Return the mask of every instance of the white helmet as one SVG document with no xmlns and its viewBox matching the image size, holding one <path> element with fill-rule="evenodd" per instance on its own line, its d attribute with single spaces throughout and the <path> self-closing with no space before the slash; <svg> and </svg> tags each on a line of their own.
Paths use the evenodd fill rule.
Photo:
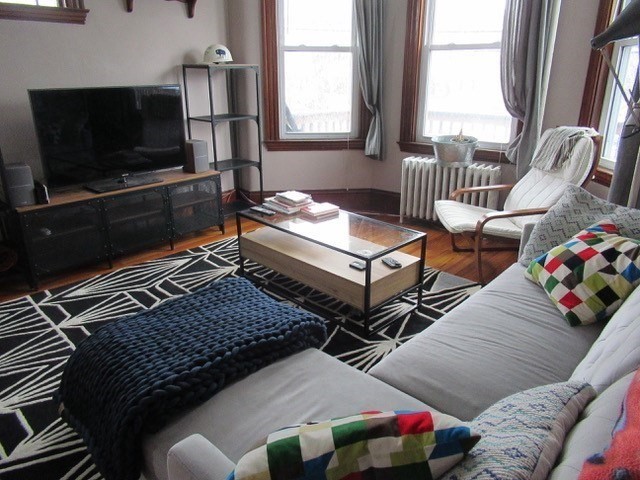
<svg viewBox="0 0 640 480">
<path fill-rule="evenodd" d="M 229 50 L 226 46 L 219 44 L 213 44 L 208 47 L 205 51 L 204 56 L 204 63 L 221 63 L 232 62 L 233 60 L 232 56 Z"/>
</svg>

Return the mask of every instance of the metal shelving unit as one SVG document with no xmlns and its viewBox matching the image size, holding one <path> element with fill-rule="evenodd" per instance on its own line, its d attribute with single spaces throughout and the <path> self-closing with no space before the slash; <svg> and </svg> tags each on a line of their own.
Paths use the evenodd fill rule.
<svg viewBox="0 0 640 480">
<path fill-rule="evenodd" d="M 248 64 L 232 64 L 183 64 L 183 76 L 187 121 L 187 128 L 189 140 L 193 138 L 192 127 L 194 122 L 210 124 L 211 131 L 210 136 L 213 155 L 213 161 L 209 163 L 211 168 L 220 172 L 233 171 L 233 183 L 236 200 L 223 206 L 225 217 L 254 204 L 241 187 L 241 171 L 248 168 L 256 168 L 259 176 L 259 192 L 260 204 L 263 200 L 262 139 L 260 112 L 260 74 L 258 65 Z M 206 71 L 207 76 L 208 108 L 209 114 L 203 115 L 191 115 L 191 110 L 189 94 L 189 71 Z M 254 72 L 256 102 L 255 113 L 240 112 L 238 106 L 238 72 Z M 257 158 L 244 158 L 239 155 L 240 129 L 241 122 L 250 122 L 255 123 L 257 130 Z M 216 126 L 224 123 L 229 125 L 229 137 L 231 153 L 230 158 L 221 158 L 218 150 Z M 216 97 L 219 93 L 226 95 L 228 112 L 216 113 Z M 223 72 L 225 79 L 223 86 L 217 85 L 213 77 L 218 72 Z"/>
</svg>

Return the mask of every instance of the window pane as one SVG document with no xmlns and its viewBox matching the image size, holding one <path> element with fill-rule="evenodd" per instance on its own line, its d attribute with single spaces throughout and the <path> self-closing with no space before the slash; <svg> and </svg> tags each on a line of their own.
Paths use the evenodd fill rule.
<svg viewBox="0 0 640 480">
<path fill-rule="evenodd" d="M 605 139 L 602 156 L 604 160 L 611 162 L 615 162 L 617 157 L 618 145 L 625 122 L 628 109 L 626 104 L 617 86 L 612 83 L 611 88 L 613 89 L 611 97 L 610 108 L 607 117 L 608 120 L 605 129 Z M 631 46 L 624 46 L 620 48 L 619 60 L 616 70 L 627 93 L 631 91 L 638 69 L 638 44 Z M 604 166 L 613 166 L 604 164 Z"/>
<path fill-rule="evenodd" d="M 452 43 L 457 44 L 475 44 L 499 42 L 501 38 L 502 27 L 505 8 L 505 0 L 437 0 L 435 5 L 433 35 L 432 44 L 443 45 Z"/>
<path fill-rule="evenodd" d="M 352 54 L 336 52 L 284 52 L 284 72 L 285 110 L 282 117 L 286 119 L 285 133 L 347 133 L 351 131 L 352 87 Z"/>
<path fill-rule="evenodd" d="M 291 46 L 303 45 L 310 46 L 350 46 L 352 42 L 352 2 L 348 0 L 324 0 L 320 2 L 316 0 L 284 0 L 283 16 L 284 28 L 284 45 Z"/>
<path fill-rule="evenodd" d="M 484 142 L 506 143 L 510 140 L 511 126 L 511 117 L 506 110 L 501 91 L 499 59 L 500 55 L 499 50 L 478 50 L 432 51 L 428 72 L 426 115 L 424 121 L 423 135 L 427 137 L 443 134 L 454 134 L 463 129 L 464 133 L 476 137 Z"/>
<path fill-rule="evenodd" d="M 51 7 L 58 7 L 58 0 L 0 0 L 0 3 L 5 3 L 25 5 L 35 5 Z"/>
</svg>

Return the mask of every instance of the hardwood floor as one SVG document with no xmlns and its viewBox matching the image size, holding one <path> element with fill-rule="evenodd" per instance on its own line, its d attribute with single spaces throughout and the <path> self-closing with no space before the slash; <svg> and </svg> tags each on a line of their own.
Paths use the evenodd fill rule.
<svg viewBox="0 0 640 480">
<path fill-rule="evenodd" d="M 452 252 L 448 232 L 440 226 L 420 221 L 405 221 L 404 226 L 426 232 L 428 236 L 427 245 L 427 265 L 452 274 L 477 281 L 477 274 L 475 264 L 475 255 L 471 252 Z M 113 261 L 113 267 L 116 269 L 163 257 L 175 253 L 236 235 L 235 217 L 230 217 L 225 224 L 225 235 L 216 228 L 208 229 L 175 242 L 175 249 L 171 250 L 168 244 L 161 244 L 141 252 L 118 258 Z M 49 290 L 112 271 L 105 262 L 99 264 L 48 277 L 41 280 L 39 290 Z M 35 293 L 24 280 L 21 274 L 0 275 L 0 302 Z M 516 251 L 501 251 L 483 253 L 485 278 L 490 281 L 516 260 Z M 375 218 L 391 223 L 399 224 L 399 217 L 392 215 L 375 215 Z M 419 256 L 418 245 L 416 243 L 414 252 L 409 250 L 406 252 Z"/>
</svg>

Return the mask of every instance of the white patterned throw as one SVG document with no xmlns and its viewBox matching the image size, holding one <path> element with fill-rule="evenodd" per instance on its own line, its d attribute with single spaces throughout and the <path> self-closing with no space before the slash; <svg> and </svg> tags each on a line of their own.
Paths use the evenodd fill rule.
<svg viewBox="0 0 640 480">
<path fill-rule="evenodd" d="M 519 480 L 537 480 L 546 479 L 561 449 L 566 433 L 572 428 L 583 409 L 596 395 L 595 390 L 588 384 L 577 381 L 570 381 L 538 387 L 511 395 L 491 406 L 470 423 L 472 429 L 481 434 L 481 439 L 462 462 L 444 475 L 440 480 L 460 480 L 465 479 L 488 480 L 502 479 Z"/>
</svg>

